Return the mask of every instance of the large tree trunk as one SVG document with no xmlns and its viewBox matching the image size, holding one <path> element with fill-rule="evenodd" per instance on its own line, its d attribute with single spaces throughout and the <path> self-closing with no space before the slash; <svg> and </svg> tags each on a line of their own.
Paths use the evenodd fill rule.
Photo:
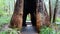
<svg viewBox="0 0 60 34">
<path fill-rule="evenodd" d="M 22 28 L 22 24 L 23 16 L 23 2 L 25 1 L 21 0 L 17 0 L 17 3 L 16 1 L 14 12 L 11 19 L 10 23 L 10 27 L 14 28 L 18 28 L 21 29 Z"/>
<path fill-rule="evenodd" d="M 37 2 L 36 13 L 36 26 L 38 33 L 42 25 L 43 26 L 49 26 L 50 25 L 49 16 L 45 5 L 43 1 L 44 0 L 38 0 Z M 40 17 L 43 16 L 43 18 Z M 41 16 L 41 14 L 42 14 L 42 15 Z"/>
<path fill-rule="evenodd" d="M 53 21 L 53 23 L 55 23 L 56 17 L 56 15 L 58 7 L 58 0 L 56 0 L 56 2 L 54 10 Z"/>
<path fill-rule="evenodd" d="M 40 12 L 44 11 L 43 10 L 43 2 L 42 1 L 44 0 L 37 0 L 36 5 L 37 5 L 36 8 L 36 27 L 38 32 L 39 32 L 41 25 L 41 19 Z"/>
</svg>

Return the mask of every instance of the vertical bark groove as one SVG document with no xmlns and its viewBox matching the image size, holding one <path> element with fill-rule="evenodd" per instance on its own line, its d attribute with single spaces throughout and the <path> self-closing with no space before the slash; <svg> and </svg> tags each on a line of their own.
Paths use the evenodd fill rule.
<svg viewBox="0 0 60 34">
<path fill-rule="evenodd" d="M 51 0 L 49 0 L 49 9 L 50 21 L 51 22 L 52 13 L 51 6 Z"/>
</svg>

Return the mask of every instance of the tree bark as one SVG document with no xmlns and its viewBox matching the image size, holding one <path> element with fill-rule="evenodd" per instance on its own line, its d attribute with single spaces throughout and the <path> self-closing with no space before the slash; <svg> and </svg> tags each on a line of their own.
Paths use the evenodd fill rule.
<svg viewBox="0 0 60 34">
<path fill-rule="evenodd" d="M 56 0 L 56 2 L 54 10 L 53 21 L 53 23 L 55 23 L 56 17 L 56 15 L 58 7 L 58 0 Z"/>
<path fill-rule="evenodd" d="M 24 1 L 22 0 L 17 0 L 17 3 L 16 1 L 14 12 L 11 19 L 10 23 L 10 27 L 14 28 L 18 28 L 21 29 L 22 28 L 22 24 L 23 16 L 23 5 Z"/>
<path fill-rule="evenodd" d="M 49 17 L 46 7 L 43 1 L 44 0 L 38 0 L 36 6 L 37 4 L 36 11 L 36 26 L 38 33 L 40 29 L 41 27 L 42 26 L 48 26 L 48 28 L 50 24 Z M 43 19 L 41 19 L 41 16 L 43 16 Z M 41 15 L 42 14 L 44 15 Z"/>
<path fill-rule="evenodd" d="M 36 26 L 38 33 L 40 31 L 41 25 L 41 19 L 40 12 L 44 11 L 43 10 L 43 2 L 42 1 L 44 0 L 37 0 L 36 5 L 37 5 L 36 8 Z"/>
<path fill-rule="evenodd" d="M 49 9 L 50 21 L 51 22 L 52 13 L 50 12 L 52 12 L 51 7 L 51 0 L 49 0 Z"/>
</svg>

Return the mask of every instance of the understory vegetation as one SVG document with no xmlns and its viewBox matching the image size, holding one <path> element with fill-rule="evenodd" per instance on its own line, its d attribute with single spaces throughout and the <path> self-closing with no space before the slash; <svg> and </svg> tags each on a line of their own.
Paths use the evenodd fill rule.
<svg viewBox="0 0 60 34">
<path fill-rule="evenodd" d="M 7 29 L 2 31 L 0 31 L 0 34 L 21 34 L 20 31 L 15 30 L 10 28 Z"/>
<path fill-rule="evenodd" d="M 55 29 L 48 27 L 45 26 L 40 29 L 40 33 L 38 34 L 60 34 L 60 31 L 57 32 Z"/>
</svg>

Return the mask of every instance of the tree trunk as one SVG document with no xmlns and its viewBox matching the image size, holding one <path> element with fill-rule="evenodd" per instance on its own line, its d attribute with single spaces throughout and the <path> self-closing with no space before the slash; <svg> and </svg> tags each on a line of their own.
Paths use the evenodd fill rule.
<svg viewBox="0 0 60 34">
<path fill-rule="evenodd" d="M 36 26 L 38 33 L 42 25 L 43 26 L 49 26 L 50 25 L 49 16 L 45 5 L 43 1 L 44 0 L 38 0 L 37 3 L 36 14 Z M 43 19 L 40 17 L 43 16 Z M 42 14 L 44 15 L 41 15 Z"/>
<path fill-rule="evenodd" d="M 50 21 L 51 22 L 52 13 L 50 12 L 52 12 L 51 7 L 51 0 L 49 0 L 49 9 Z"/>
<path fill-rule="evenodd" d="M 42 0 L 37 0 L 36 5 L 37 5 L 36 10 L 36 27 L 38 32 L 39 32 L 41 25 L 41 19 L 40 12 L 44 11 L 42 10 L 43 8 L 43 4 Z"/>
<path fill-rule="evenodd" d="M 23 16 L 23 2 L 25 1 L 21 0 L 17 0 L 17 3 L 16 1 L 14 12 L 11 19 L 10 23 L 10 27 L 15 28 L 20 28 L 21 29 L 22 28 L 22 24 Z"/>
<path fill-rule="evenodd" d="M 50 26 L 50 22 L 49 18 L 50 20 L 46 7 L 45 3 L 43 8 L 44 12 L 44 23 L 43 21 L 44 25 L 45 25 L 49 27 Z"/>
<path fill-rule="evenodd" d="M 58 0 L 56 0 L 56 2 L 54 10 L 53 21 L 53 23 L 55 23 L 56 17 L 56 15 L 58 7 Z"/>
</svg>

